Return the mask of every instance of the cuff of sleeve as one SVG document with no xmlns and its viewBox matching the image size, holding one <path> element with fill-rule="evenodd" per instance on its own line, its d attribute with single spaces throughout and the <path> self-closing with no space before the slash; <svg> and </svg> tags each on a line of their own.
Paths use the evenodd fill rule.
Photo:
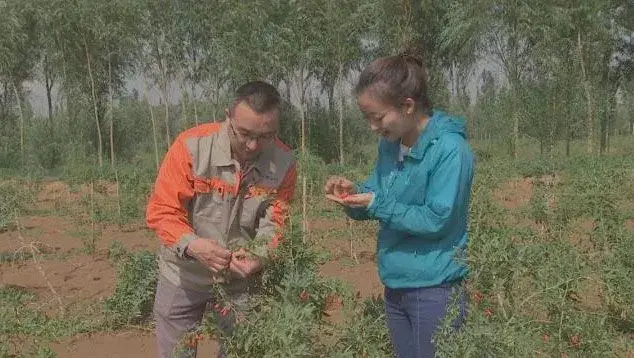
<svg viewBox="0 0 634 358">
<path fill-rule="evenodd" d="M 369 210 L 373 205 L 375 201 L 376 195 L 373 191 L 372 193 L 371 192 L 372 196 L 370 203 L 367 205 L 366 209 Z"/>
<path fill-rule="evenodd" d="M 175 246 L 175 250 L 178 257 L 182 259 L 189 259 L 189 256 L 186 255 L 186 250 L 189 243 L 197 238 L 193 233 L 189 233 L 182 236 Z"/>
<path fill-rule="evenodd" d="M 370 203 L 367 208 L 368 213 L 373 217 L 379 219 L 384 219 L 382 220 L 388 219 L 380 214 L 385 212 L 385 210 L 381 210 L 381 206 L 384 206 L 385 199 L 381 192 L 374 192 L 373 197 Z"/>
</svg>

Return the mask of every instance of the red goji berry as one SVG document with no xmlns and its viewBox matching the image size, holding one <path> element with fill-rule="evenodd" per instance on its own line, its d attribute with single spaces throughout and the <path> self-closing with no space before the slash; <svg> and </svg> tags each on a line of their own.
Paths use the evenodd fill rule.
<svg viewBox="0 0 634 358">
<path fill-rule="evenodd" d="M 220 312 L 220 314 L 224 317 L 225 315 L 226 317 L 229 312 L 229 307 L 224 307 Z"/>
<path fill-rule="evenodd" d="M 472 300 L 477 303 L 479 304 L 482 303 L 483 299 L 483 295 L 481 292 L 477 291 L 473 291 L 471 295 Z"/>
<path fill-rule="evenodd" d="M 308 300 L 309 298 L 309 294 L 304 289 L 299 295 L 300 300 L 304 302 Z"/>
</svg>

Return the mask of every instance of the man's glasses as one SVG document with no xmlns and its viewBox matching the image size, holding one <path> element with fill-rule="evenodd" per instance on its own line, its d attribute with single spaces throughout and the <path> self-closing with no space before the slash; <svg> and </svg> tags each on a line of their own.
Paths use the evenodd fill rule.
<svg viewBox="0 0 634 358">
<path fill-rule="evenodd" d="M 234 136 L 245 142 L 250 142 L 252 141 L 265 144 L 269 144 L 274 141 L 276 137 L 276 133 L 270 133 L 258 135 L 254 135 L 249 133 L 245 133 L 244 131 L 240 129 L 235 127 L 234 121 L 231 117 L 227 117 L 230 126 Z"/>
</svg>

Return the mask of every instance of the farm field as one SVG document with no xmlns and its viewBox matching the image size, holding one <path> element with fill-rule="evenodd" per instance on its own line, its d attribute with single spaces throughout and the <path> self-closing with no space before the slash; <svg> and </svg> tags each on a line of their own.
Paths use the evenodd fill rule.
<svg viewBox="0 0 634 358">
<path fill-rule="evenodd" d="M 456 259 L 467 260 L 470 270 L 465 286 L 469 312 L 465 327 L 454 335 L 444 323 L 435 336 L 438 357 L 603 357 L 634 358 L 634 1 L 544 1 L 290 0 L 268 1 L 183 0 L 173 1 L 126 0 L 0 0 L 0 357 L 155 357 L 153 306 L 157 277 L 157 238 L 145 227 L 145 209 L 163 158 L 180 133 L 201 124 L 228 120 L 239 88 L 255 80 L 270 83 L 280 95 L 278 137 L 294 152 L 298 176 L 293 205 L 278 256 L 262 275 L 263 290 L 251 300 L 248 310 L 230 335 L 217 329 L 223 315 L 237 313 L 222 301 L 210 305 L 199 329 L 183 339 L 182 346 L 198 344 L 198 357 L 212 357 L 222 345 L 230 358 L 325 357 L 341 358 L 392 357 L 392 349 L 384 316 L 383 287 L 376 273 L 376 223 L 349 221 L 337 205 L 324 199 L 323 186 L 330 175 L 341 175 L 358 182 L 367 177 L 377 158 L 377 138 L 374 114 L 366 111 L 354 88 L 365 86 L 360 73 L 378 58 L 391 57 L 399 67 L 408 66 L 407 76 L 395 76 L 386 66 L 375 89 L 393 99 L 379 122 L 426 123 L 423 112 L 440 110 L 465 121 L 465 132 L 477 159 L 470 206 L 468 251 Z M 231 126 L 235 136 L 254 141 L 250 133 L 242 134 Z M 258 143 L 272 139 L 272 135 L 257 135 Z M 458 312 L 452 306 L 447 322 Z"/>
<path fill-rule="evenodd" d="M 526 356 L 631 357 L 634 351 L 634 296 L 632 256 L 634 252 L 634 164 L 629 146 L 609 156 L 601 157 L 576 156 L 565 160 L 527 160 L 518 162 L 488 158 L 487 149 L 478 148 L 479 158 L 471 215 L 469 259 L 472 271 L 468 282 L 470 315 L 464 332 L 448 340 L 440 334 L 441 356 Z M 87 183 L 52 179 L 32 180 L 6 178 L 0 185 L 3 202 L 0 241 L 1 356 L 75 357 L 153 357 L 155 350 L 150 312 L 155 278 L 154 255 L 158 243 L 141 219 L 145 190 L 117 190 L 117 184 L 104 178 Z M 348 221 L 333 204 L 325 202 L 315 184 L 308 216 L 308 231 L 301 236 L 301 218 L 298 210 L 283 250 L 294 249 L 294 257 L 283 257 L 267 282 L 280 287 L 280 291 L 271 290 L 260 299 L 258 317 L 267 322 L 249 322 L 233 338 L 213 335 L 213 318 L 206 321 L 198 356 L 209 356 L 217 350 L 217 339 L 227 339 L 235 356 L 289 354 L 297 356 L 389 356 L 389 348 L 380 304 L 383 288 L 377 277 L 374 259 L 374 223 Z M 138 211 L 129 218 L 119 218 L 120 202 L 139 202 Z M 291 335 L 293 320 L 303 333 Z M 254 334 L 254 342 L 244 342 L 246 336 Z"/>
</svg>

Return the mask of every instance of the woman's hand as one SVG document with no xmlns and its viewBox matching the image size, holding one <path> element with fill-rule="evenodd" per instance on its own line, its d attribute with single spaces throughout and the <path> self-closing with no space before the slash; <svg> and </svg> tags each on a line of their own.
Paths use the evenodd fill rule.
<svg viewBox="0 0 634 358">
<path fill-rule="evenodd" d="M 350 207 L 358 207 L 367 208 L 372 201 L 374 194 L 372 193 L 363 193 L 357 194 L 347 196 L 344 198 L 342 198 L 342 205 Z"/>
<path fill-rule="evenodd" d="M 337 176 L 333 176 L 328 179 L 324 188 L 325 193 L 327 198 L 340 204 L 343 204 L 343 199 L 351 195 L 356 194 L 356 185 L 351 181 L 345 178 Z"/>
<path fill-rule="evenodd" d="M 357 194 L 356 189 L 356 185 L 351 181 L 342 177 L 335 176 L 328 179 L 324 189 L 327 198 L 342 205 L 350 207 L 367 207 L 371 203 L 374 193 L 363 193 Z"/>
<path fill-rule="evenodd" d="M 324 188 L 326 195 L 333 195 L 341 198 L 349 195 L 356 194 L 356 185 L 351 181 L 343 177 L 333 176 L 328 179 Z"/>
</svg>

